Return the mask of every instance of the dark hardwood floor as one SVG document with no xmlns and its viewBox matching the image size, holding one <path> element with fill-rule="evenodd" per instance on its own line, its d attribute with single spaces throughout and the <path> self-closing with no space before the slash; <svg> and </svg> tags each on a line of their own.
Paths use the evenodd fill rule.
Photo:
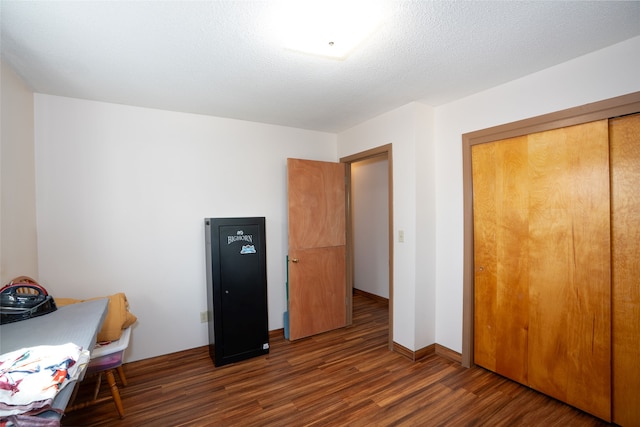
<svg viewBox="0 0 640 427">
<path fill-rule="evenodd" d="M 271 338 L 270 354 L 219 368 L 214 367 L 205 347 L 131 363 L 124 366 L 129 386 L 120 388 L 126 417 L 119 419 L 112 401 L 68 413 L 63 419 L 63 426 L 362 426 L 604 426 L 608 424 L 587 414 L 478 367 L 466 369 L 435 353 L 415 363 L 387 348 L 388 309 L 381 302 L 354 295 L 353 326 L 292 343 L 279 336 Z M 108 387 L 103 383 L 101 394 L 108 394 Z M 83 389 L 88 392 L 91 385 L 86 380 Z"/>
</svg>

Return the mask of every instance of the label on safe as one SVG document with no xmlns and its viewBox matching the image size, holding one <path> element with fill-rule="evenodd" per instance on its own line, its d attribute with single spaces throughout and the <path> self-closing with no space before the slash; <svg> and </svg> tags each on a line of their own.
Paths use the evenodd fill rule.
<svg viewBox="0 0 640 427">
<path fill-rule="evenodd" d="M 228 245 L 239 241 L 244 242 L 253 243 L 253 234 L 244 234 L 244 230 L 238 230 L 235 235 L 231 235 L 227 236 L 227 243 Z M 255 254 L 256 252 L 255 246 L 252 244 L 247 244 L 242 246 L 240 253 L 244 255 L 247 254 Z"/>
<path fill-rule="evenodd" d="M 230 244 L 239 241 L 245 241 L 251 243 L 253 242 L 253 235 L 249 234 L 245 235 L 243 231 L 242 230 L 238 230 L 235 235 L 227 236 L 227 244 Z"/>
<path fill-rule="evenodd" d="M 241 250 L 240 254 L 255 254 L 256 252 L 255 246 L 253 245 L 243 245 Z"/>
</svg>

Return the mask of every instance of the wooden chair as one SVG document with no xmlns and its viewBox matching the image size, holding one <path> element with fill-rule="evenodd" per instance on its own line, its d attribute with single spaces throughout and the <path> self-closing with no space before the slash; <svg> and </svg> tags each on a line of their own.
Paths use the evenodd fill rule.
<svg viewBox="0 0 640 427">
<path fill-rule="evenodd" d="M 130 340 L 131 329 L 130 327 L 123 330 L 122 334 L 119 340 L 98 346 L 92 351 L 90 361 L 87 367 L 86 377 L 97 375 L 97 379 L 93 395 L 93 399 L 85 402 L 73 405 L 66 410 L 70 411 L 96 404 L 112 399 L 115 405 L 120 418 L 124 418 L 124 410 L 115 376 L 116 371 L 123 386 L 127 386 L 127 381 L 122 366 L 124 352 L 127 348 Z M 105 375 L 111 392 L 111 396 L 98 398 L 103 374 Z"/>
</svg>

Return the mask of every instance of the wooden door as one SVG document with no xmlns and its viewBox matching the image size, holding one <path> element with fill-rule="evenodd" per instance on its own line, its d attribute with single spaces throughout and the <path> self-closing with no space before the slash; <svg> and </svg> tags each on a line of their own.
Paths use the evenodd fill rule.
<svg viewBox="0 0 640 427">
<path fill-rule="evenodd" d="M 639 339 L 640 335 L 640 192 L 640 114 L 610 120 L 611 183 L 612 197 L 611 203 L 612 215 L 612 258 L 613 298 L 612 302 L 613 318 L 613 422 L 622 426 L 640 426 L 640 367 L 638 360 L 640 349 Z"/>
<path fill-rule="evenodd" d="M 472 150 L 474 217 L 475 318 L 474 357 L 476 363 L 605 419 L 610 419 L 610 262 L 607 122 L 593 123 L 474 146 Z"/>
<path fill-rule="evenodd" d="M 291 340 L 298 339 L 345 326 L 347 321 L 346 286 L 346 220 L 345 197 L 345 164 L 295 159 L 287 159 L 288 175 L 289 285 L 288 295 L 289 325 L 289 335 Z"/>
<path fill-rule="evenodd" d="M 529 207 L 529 286 L 530 311 L 528 364 L 529 368 L 529 386 L 608 421 L 611 417 L 611 321 L 610 214 L 608 120 L 595 122 L 529 135 L 530 196 Z"/>
<path fill-rule="evenodd" d="M 528 197 L 527 140 L 526 136 L 493 143 L 476 145 L 472 149 L 474 221 L 475 275 L 475 305 L 474 359 L 476 364 L 527 385 L 527 358 L 529 311 L 528 282 L 529 278 L 528 259 Z"/>
</svg>

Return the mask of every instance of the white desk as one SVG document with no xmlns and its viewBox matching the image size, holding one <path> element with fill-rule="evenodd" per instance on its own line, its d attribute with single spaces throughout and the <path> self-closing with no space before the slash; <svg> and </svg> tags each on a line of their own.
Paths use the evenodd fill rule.
<svg viewBox="0 0 640 427">
<path fill-rule="evenodd" d="M 95 347 L 97 334 L 106 316 L 109 299 L 106 298 L 60 307 L 54 312 L 37 317 L 0 326 L 0 354 L 6 353 L 23 348 L 44 345 L 58 345 L 70 342 L 90 351 Z M 54 399 L 52 407 L 63 412 L 67 405 L 72 394 L 75 384 L 70 383 L 61 390 Z M 60 414 L 55 411 L 46 411 L 38 416 L 48 418 L 60 418 Z M 79 377 L 82 379 L 84 372 Z"/>
</svg>

